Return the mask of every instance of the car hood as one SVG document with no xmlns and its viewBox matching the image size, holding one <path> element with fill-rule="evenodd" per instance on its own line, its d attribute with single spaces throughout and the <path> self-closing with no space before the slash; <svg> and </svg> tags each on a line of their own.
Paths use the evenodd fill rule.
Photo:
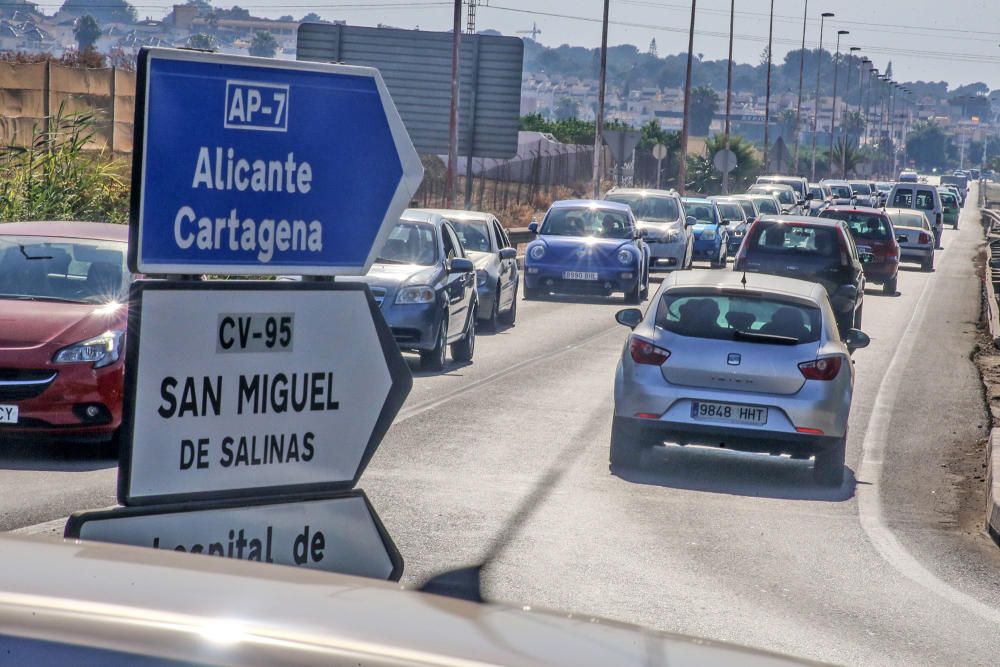
<svg viewBox="0 0 1000 667">
<path fill-rule="evenodd" d="M 37 349 L 48 346 L 59 347 L 79 342 L 98 335 L 110 329 L 124 329 L 127 318 L 127 306 L 123 304 L 104 305 L 24 300 L 0 300 L 0 351 Z"/>
<path fill-rule="evenodd" d="M 366 276 L 359 278 L 360 281 L 365 282 L 374 287 L 392 288 L 407 285 L 418 285 L 433 284 L 434 280 L 439 269 L 437 265 L 430 266 L 411 264 L 374 263 Z"/>
<path fill-rule="evenodd" d="M 671 233 L 680 234 L 682 229 L 682 223 L 678 221 L 670 222 L 661 222 L 641 221 L 637 222 L 639 228 L 647 231 L 656 236 L 665 236 Z"/>
</svg>

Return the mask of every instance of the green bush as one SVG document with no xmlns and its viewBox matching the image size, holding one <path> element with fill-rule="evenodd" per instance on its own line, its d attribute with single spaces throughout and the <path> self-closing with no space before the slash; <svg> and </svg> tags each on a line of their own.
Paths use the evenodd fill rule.
<svg viewBox="0 0 1000 667">
<path fill-rule="evenodd" d="M 76 220 L 127 223 L 129 206 L 128 166 L 124 161 L 84 148 L 93 137 L 95 121 L 93 114 L 64 114 L 61 108 L 59 113 L 40 126 L 34 128 L 32 140 L 28 147 L 8 147 L 0 149 L 0 221 L 47 220 Z"/>
</svg>

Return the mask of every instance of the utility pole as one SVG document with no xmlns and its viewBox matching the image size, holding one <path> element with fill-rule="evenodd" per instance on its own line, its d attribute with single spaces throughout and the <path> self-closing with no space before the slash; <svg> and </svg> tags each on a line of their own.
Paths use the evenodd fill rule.
<svg viewBox="0 0 1000 667">
<path fill-rule="evenodd" d="M 801 109 L 803 93 L 804 60 L 805 58 L 805 43 L 808 9 L 808 0 L 805 0 L 805 5 L 803 19 L 802 40 L 800 56 L 800 70 L 799 75 L 798 98 L 796 113 L 794 153 L 792 175 L 798 175 L 799 165 L 800 132 L 801 114 Z"/>
<path fill-rule="evenodd" d="M 823 42 L 824 24 L 826 18 L 835 17 L 834 13 L 824 11 L 821 15 L 821 25 L 819 47 L 817 62 L 816 87 L 814 101 L 814 109 L 812 127 L 812 140 L 811 181 L 816 182 L 816 155 L 817 135 L 818 117 L 820 110 L 820 94 L 821 68 L 823 52 Z"/>
<path fill-rule="evenodd" d="M 872 89 L 874 85 L 874 80 L 878 75 L 878 69 L 873 67 L 868 68 L 867 84 L 865 92 L 865 145 L 868 146 L 870 137 L 871 101 Z"/>
<path fill-rule="evenodd" d="M 449 124 L 449 138 L 448 161 L 445 188 L 445 208 L 453 208 L 457 184 L 458 125 L 459 65 L 461 34 L 462 0 L 454 0 L 451 76 L 451 94 Z"/>
<path fill-rule="evenodd" d="M 766 94 L 764 122 L 764 173 L 768 175 L 770 162 L 769 149 L 769 135 L 770 113 L 771 87 L 772 61 L 773 36 L 774 16 L 774 0 L 771 0 L 770 5 L 769 34 L 768 38 L 767 57 Z"/>
<path fill-rule="evenodd" d="M 684 94 L 682 126 L 677 186 L 680 193 L 684 194 L 686 190 L 686 161 L 689 133 L 692 65 L 693 59 L 693 45 L 696 10 L 696 0 L 692 0 L 687 61 Z"/>
<path fill-rule="evenodd" d="M 838 30 L 837 35 L 837 44 L 834 59 L 834 66 L 835 70 L 833 96 L 833 101 L 831 113 L 831 122 L 829 142 L 829 177 L 833 178 L 834 172 L 834 138 L 837 121 L 837 103 L 838 85 L 840 61 L 840 40 L 843 35 L 849 34 L 849 31 L 843 30 Z M 847 87 L 849 88 L 849 79 Z"/>
<path fill-rule="evenodd" d="M 594 153 L 593 166 L 593 196 L 596 200 L 600 197 L 601 179 L 601 156 L 603 152 L 602 138 L 606 82 L 607 48 L 610 0 L 604 0 L 604 4 L 600 61 L 598 100 L 596 112 Z"/>
<path fill-rule="evenodd" d="M 850 138 L 849 127 L 845 121 L 842 125 L 841 178 L 846 179 L 846 153 Z M 859 51 L 861 47 L 850 47 L 848 57 L 847 80 L 845 88 L 845 113 L 849 112 L 850 107 L 849 102 L 851 73 L 853 69 L 850 62 L 851 57 L 855 51 Z M 859 88 L 859 110 L 860 108 L 860 86 Z M 860 78 L 860 63 L 859 65 L 859 80 Z"/>
<path fill-rule="evenodd" d="M 723 162 L 725 167 L 723 171 L 723 194 L 729 194 L 729 160 L 731 128 L 732 86 L 733 60 L 734 16 L 735 18 L 735 0 L 731 0 L 731 8 L 727 81 L 727 89 L 725 123 L 724 133 L 725 137 Z"/>
</svg>

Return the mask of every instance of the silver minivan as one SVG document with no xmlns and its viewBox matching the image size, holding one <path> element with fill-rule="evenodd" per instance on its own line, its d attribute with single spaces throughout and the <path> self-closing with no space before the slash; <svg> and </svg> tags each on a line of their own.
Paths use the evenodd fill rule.
<svg viewBox="0 0 1000 667">
<path fill-rule="evenodd" d="M 943 204 L 936 186 L 920 183 L 896 183 L 888 196 L 887 207 L 919 210 L 923 213 L 934 230 L 936 247 L 941 249 L 941 240 L 943 232 Z"/>
</svg>

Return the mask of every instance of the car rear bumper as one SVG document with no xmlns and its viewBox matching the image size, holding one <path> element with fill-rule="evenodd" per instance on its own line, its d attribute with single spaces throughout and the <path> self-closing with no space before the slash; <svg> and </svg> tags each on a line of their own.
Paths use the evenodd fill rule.
<svg viewBox="0 0 1000 667">
<path fill-rule="evenodd" d="M 898 262 L 887 262 L 878 264 L 869 264 L 865 265 L 864 270 L 866 281 L 880 284 L 888 281 L 894 278 L 898 275 Z"/>
<path fill-rule="evenodd" d="M 919 246 L 907 246 L 901 245 L 901 261 L 911 261 L 920 263 L 934 256 L 934 250 L 933 245 Z"/>
</svg>

